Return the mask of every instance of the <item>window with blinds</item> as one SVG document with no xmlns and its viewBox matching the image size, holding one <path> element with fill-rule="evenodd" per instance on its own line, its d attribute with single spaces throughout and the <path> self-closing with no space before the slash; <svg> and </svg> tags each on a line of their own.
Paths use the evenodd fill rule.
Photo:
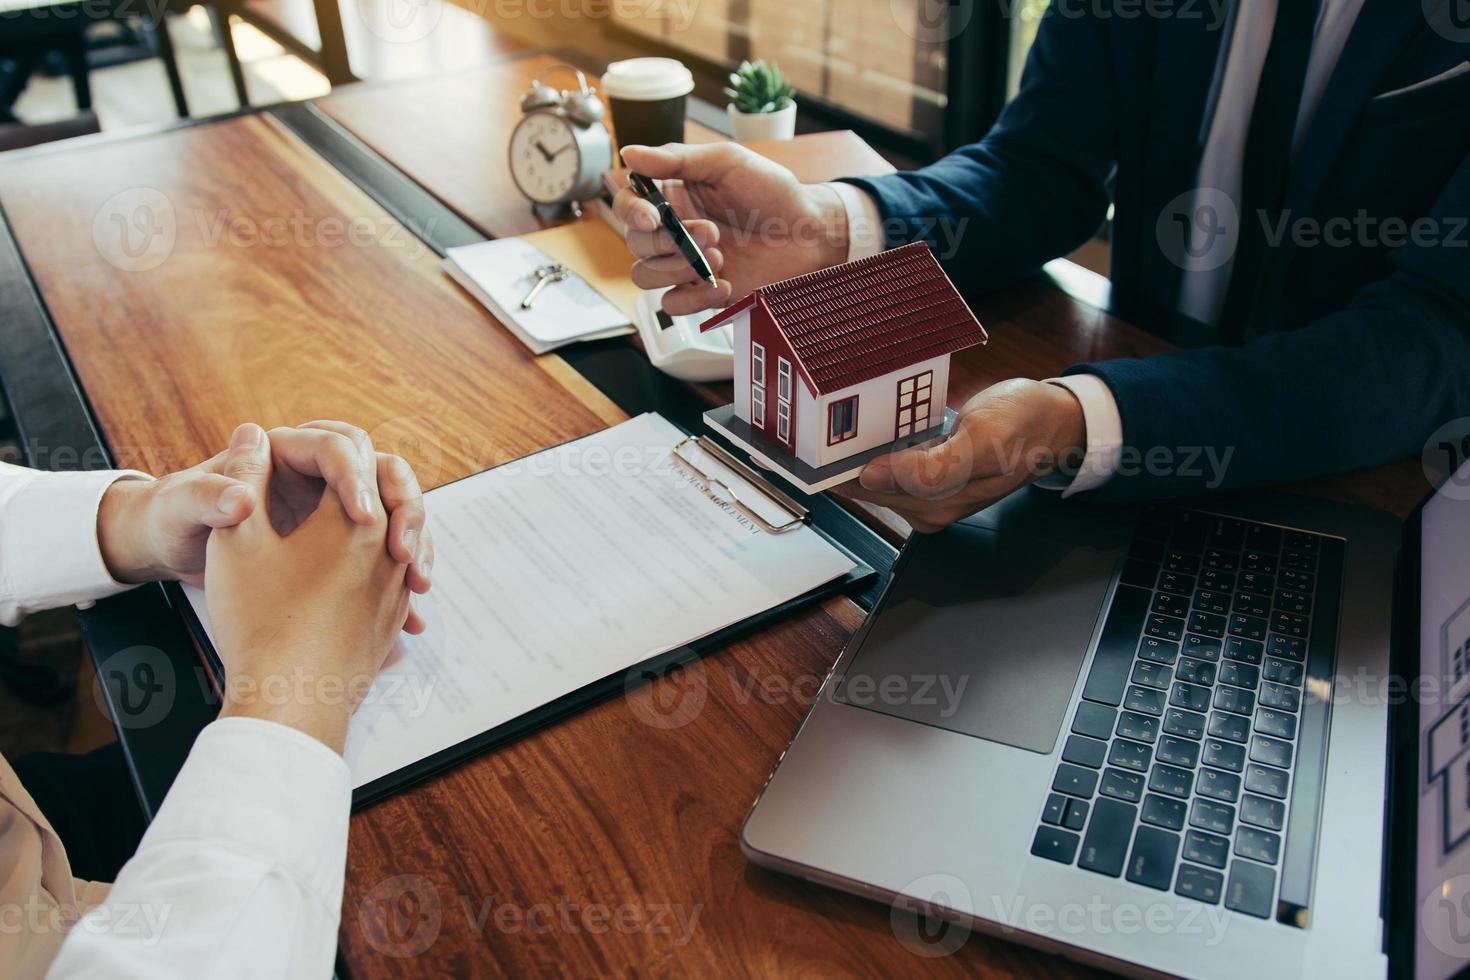
<svg viewBox="0 0 1470 980">
<path fill-rule="evenodd" d="M 941 0 L 700 0 L 695 3 L 612 4 L 613 18 L 621 26 L 707 60 L 734 66 L 744 59 L 776 61 L 801 93 L 898 130 L 920 134 L 936 132 L 941 125 L 945 100 L 948 44 L 953 28 L 963 28 L 973 12 L 970 5 Z"/>
</svg>

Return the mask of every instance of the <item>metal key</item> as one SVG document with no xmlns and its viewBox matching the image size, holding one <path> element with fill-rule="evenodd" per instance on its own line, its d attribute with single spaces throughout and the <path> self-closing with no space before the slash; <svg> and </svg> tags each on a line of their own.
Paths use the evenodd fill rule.
<svg viewBox="0 0 1470 980">
<path fill-rule="evenodd" d="M 538 267 L 534 273 L 537 280 L 520 304 L 520 309 L 530 309 L 535 299 L 544 287 L 551 283 L 562 281 L 568 277 L 569 272 L 565 266 L 559 263 L 554 263 Z"/>
</svg>

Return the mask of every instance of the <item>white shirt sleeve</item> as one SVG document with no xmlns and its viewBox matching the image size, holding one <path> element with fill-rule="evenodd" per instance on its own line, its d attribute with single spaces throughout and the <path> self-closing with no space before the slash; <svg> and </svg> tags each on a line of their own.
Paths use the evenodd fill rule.
<svg viewBox="0 0 1470 980">
<path fill-rule="evenodd" d="M 163 977 L 221 978 L 292 977 L 326 978 L 331 975 L 343 892 L 351 790 L 349 771 L 342 758 L 317 740 L 290 727 L 256 719 L 230 718 L 211 723 L 201 733 L 134 857 L 123 867 L 105 902 L 82 917 L 71 929 L 47 975 L 48 980 L 103 976 L 124 980 Z"/>
<path fill-rule="evenodd" d="M 1115 399 L 1105 382 L 1095 375 L 1081 374 L 1050 379 L 1046 382 L 1070 389 L 1081 404 L 1087 443 L 1083 460 L 1077 473 L 1063 491 L 1064 497 L 1098 488 L 1106 484 L 1116 471 L 1123 442 L 1121 420 Z"/>
<path fill-rule="evenodd" d="M 876 203 L 870 195 L 856 186 L 841 182 L 832 182 L 824 185 L 836 193 L 844 208 L 848 229 L 848 250 L 847 261 L 853 261 L 879 254 L 885 247 L 881 214 Z"/>
<path fill-rule="evenodd" d="M 12 625 L 31 612 L 102 598 L 133 587 L 114 581 L 103 560 L 97 537 L 97 515 L 102 496 L 111 484 L 122 478 L 150 478 L 135 471 L 46 472 L 0 463 L 0 623 Z"/>
</svg>

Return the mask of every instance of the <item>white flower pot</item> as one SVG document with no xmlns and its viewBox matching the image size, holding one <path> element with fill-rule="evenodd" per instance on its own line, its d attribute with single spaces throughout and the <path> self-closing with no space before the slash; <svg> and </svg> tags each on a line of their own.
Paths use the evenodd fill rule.
<svg viewBox="0 0 1470 980">
<path fill-rule="evenodd" d="M 788 140 L 794 137 L 797 107 L 794 101 L 785 107 L 773 113 L 743 113 L 732 104 L 726 107 L 735 139 L 742 143 L 763 140 Z"/>
</svg>

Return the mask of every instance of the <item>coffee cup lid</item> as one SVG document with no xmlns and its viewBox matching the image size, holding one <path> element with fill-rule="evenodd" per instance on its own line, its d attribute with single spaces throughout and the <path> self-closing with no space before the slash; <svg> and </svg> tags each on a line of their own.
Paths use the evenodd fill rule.
<svg viewBox="0 0 1470 980">
<path fill-rule="evenodd" d="M 612 98 L 645 101 L 659 100 L 687 95 L 695 86 L 690 70 L 675 58 L 643 57 L 615 62 L 609 65 L 601 80 L 603 95 Z"/>
</svg>

